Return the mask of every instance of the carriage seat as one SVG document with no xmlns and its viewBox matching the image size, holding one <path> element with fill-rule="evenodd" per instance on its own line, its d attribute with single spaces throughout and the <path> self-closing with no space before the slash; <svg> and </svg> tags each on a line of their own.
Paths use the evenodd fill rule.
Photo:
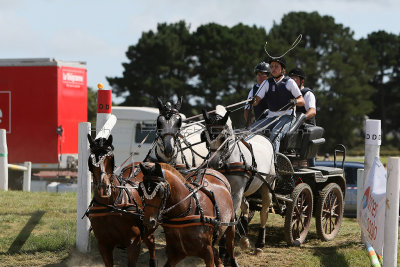
<svg viewBox="0 0 400 267">
<path fill-rule="evenodd" d="M 321 144 L 325 143 L 325 139 L 323 138 L 324 130 L 322 127 L 304 123 L 306 116 L 302 113 L 297 117 L 295 122 L 284 137 L 282 138 L 280 148 L 280 152 L 286 154 L 295 154 L 297 158 L 302 159 L 307 159 L 314 158 L 318 152 L 318 148 Z"/>
</svg>

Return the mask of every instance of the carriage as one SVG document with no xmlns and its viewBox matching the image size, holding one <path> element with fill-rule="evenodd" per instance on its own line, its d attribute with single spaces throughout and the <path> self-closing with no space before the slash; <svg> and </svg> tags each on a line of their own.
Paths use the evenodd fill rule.
<svg viewBox="0 0 400 267">
<path fill-rule="evenodd" d="M 288 244 L 299 245 L 304 242 L 308 232 L 312 216 L 316 217 L 317 234 L 323 240 L 332 240 L 337 234 L 342 223 L 344 205 L 343 201 L 346 187 L 343 169 L 324 167 L 308 167 L 305 161 L 316 156 L 319 145 L 324 143 L 323 128 L 304 124 L 304 116 L 300 116 L 281 142 L 281 152 L 274 153 L 271 142 L 265 136 L 253 133 L 249 135 L 242 133 L 235 136 L 229 123 L 229 114 L 222 105 L 223 116 L 217 114 L 212 120 L 204 110 L 205 125 L 201 131 L 190 126 L 183 126 L 179 112 L 181 101 L 172 107 L 170 103 L 164 104 L 159 102 L 160 115 L 157 119 L 157 136 L 145 160 L 168 163 L 162 168 L 157 163 L 148 170 L 143 165 L 131 164 L 123 168 L 119 176 L 115 175 L 112 136 L 107 140 L 98 140 L 100 147 L 88 136 L 93 151 L 89 159 L 99 192 L 106 192 L 107 207 L 113 210 L 105 214 L 103 221 L 109 216 L 117 213 L 138 219 L 125 227 L 135 227 L 137 233 L 133 234 L 131 238 L 139 238 L 137 243 L 140 247 L 140 237 L 146 232 L 143 237 L 146 244 L 154 250 L 154 239 L 148 236 L 158 224 L 172 228 L 180 228 L 187 217 L 199 216 L 191 213 L 200 211 L 200 221 L 185 223 L 190 226 L 200 227 L 197 232 L 201 234 L 209 222 L 214 229 L 234 227 L 237 223 L 234 218 L 239 204 L 245 196 L 250 206 L 250 220 L 255 210 L 261 210 L 260 230 L 258 243 L 262 247 L 265 240 L 265 226 L 269 209 L 285 217 L 285 237 Z M 175 180 L 182 179 L 183 194 L 187 197 L 180 198 L 171 206 L 165 205 L 172 195 L 169 188 L 179 188 L 170 185 L 164 170 L 171 168 L 175 170 L 180 166 L 184 167 L 183 173 L 188 175 Z M 223 183 L 231 194 L 228 199 L 217 201 L 221 194 L 217 193 L 215 198 L 212 180 L 216 177 L 220 182 L 226 179 L 214 174 L 203 183 L 199 182 L 206 175 L 205 167 L 211 167 L 225 174 L 227 181 Z M 216 240 L 223 241 L 221 234 L 217 239 L 209 237 L 200 247 L 207 243 L 209 253 L 205 259 L 210 266 L 219 260 L 218 253 L 210 251 Z M 211 205 L 211 211 L 216 211 L 217 216 L 205 221 L 206 210 L 195 194 L 199 190 L 205 194 L 205 198 Z M 126 190 L 127 205 L 136 207 L 136 211 L 127 215 L 126 211 L 114 206 Z M 230 248 L 231 266 L 237 266 L 233 255 L 233 231 L 229 230 L 226 248 Z M 167 249 L 184 242 L 178 238 L 182 236 L 183 230 L 174 230 L 170 241 L 177 237 L 177 241 L 167 243 Z M 221 220 L 218 207 L 229 202 L 232 209 L 226 214 L 225 221 Z M 338 153 L 342 155 L 342 168 L 345 160 L 345 148 L 341 145 L 334 150 L 335 162 Z M 131 262 L 135 262 L 139 251 L 137 246 L 131 251 L 132 257 Z M 189 206 L 179 213 L 177 207 L 190 200 Z M 172 210 L 180 216 L 169 218 L 163 216 Z M 247 195 L 243 193 L 255 183 L 258 187 Z M 147 216 L 149 209 L 155 209 L 156 219 Z M 134 201 L 132 193 L 141 195 L 141 201 Z M 176 253 L 172 253 L 167 259 L 176 262 L 180 260 L 174 258 Z M 191 129 L 189 135 L 184 136 L 181 128 Z M 223 231 L 213 230 L 210 236 L 217 236 Z M 148 265 L 153 266 L 155 256 L 153 252 Z M 237 175 L 240 181 L 237 185 L 231 178 Z M 192 197 L 196 204 L 195 209 L 191 209 Z M 175 220 L 179 221 L 178 225 L 167 225 Z M 197 146 L 201 146 L 208 151 L 202 151 Z M 157 204 L 152 203 L 153 199 L 161 202 Z M 199 255 L 206 255 L 203 251 L 199 251 Z M 141 169 L 143 176 L 137 176 Z M 123 185 L 128 181 L 132 186 Z M 212 126 L 216 132 L 210 132 Z M 98 170 L 95 176 L 94 167 Z M 109 201 L 116 203 L 110 206 Z M 107 149 L 102 148 L 104 142 Z M 229 209 L 223 208 L 224 213 Z M 197 231 L 188 231 L 193 234 Z"/>
<path fill-rule="evenodd" d="M 346 187 L 343 169 L 346 151 L 344 145 L 339 145 L 334 149 L 335 167 L 311 167 L 306 163 L 310 159 L 315 158 L 318 151 L 318 147 L 325 142 L 323 128 L 305 123 L 305 114 L 300 114 L 288 132 L 281 141 L 280 151 L 276 153 L 268 153 L 267 146 L 271 147 L 270 141 L 260 140 L 258 144 L 251 141 L 255 138 L 262 139 L 258 133 L 243 131 L 235 134 L 231 125 L 229 114 L 223 106 L 217 106 L 216 113 L 211 116 L 203 109 L 203 116 L 206 125 L 200 139 L 207 144 L 208 154 L 203 163 L 227 175 L 232 187 L 232 197 L 236 211 L 240 205 L 237 198 L 245 198 L 250 205 L 250 213 L 248 217 L 250 221 L 255 210 L 261 210 L 261 228 L 265 227 L 268 214 L 264 217 L 268 210 L 281 215 L 285 217 L 285 239 L 289 245 L 299 245 L 304 242 L 308 233 L 312 217 L 316 218 L 317 235 L 323 240 L 328 241 L 333 239 L 337 234 L 342 222 L 344 206 L 344 198 Z M 184 149 L 190 149 L 192 153 L 191 158 L 186 161 L 185 168 L 201 150 L 198 146 L 198 141 L 195 145 L 183 136 Z M 158 124 L 158 128 L 171 129 L 160 135 L 160 139 L 174 137 L 173 123 L 169 121 L 165 128 Z M 265 239 L 265 231 L 260 231 L 256 246 L 263 247 Z M 336 168 L 336 159 L 339 154 L 342 158 L 341 168 Z M 275 163 L 269 169 L 262 166 L 265 161 L 271 161 Z M 258 190 L 249 189 L 254 182 L 258 184 Z M 235 181 L 230 177 L 238 175 L 241 182 Z M 265 194 L 272 194 L 272 199 L 266 201 Z M 163 113 L 163 104 L 159 103 L 160 113 Z M 181 127 L 179 123 L 175 121 L 175 129 Z M 240 221 L 247 225 L 249 221 Z M 253 193 L 246 194 L 247 189 Z M 179 158 L 176 153 L 175 159 Z"/>
<path fill-rule="evenodd" d="M 276 153 L 276 167 L 277 177 L 275 186 L 272 191 L 273 199 L 273 206 L 271 211 L 285 217 L 284 225 L 286 242 L 290 245 L 299 245 L 304 242 L 309 230 L 312 217 L 315 216 L 317 234 L 320 239 L 326 241 L 334 239 L 338 232 L 342 222 L 344 206 L 344 198 L 346 191 L 346 182 L 343 169 L 346 150 L 343 145 L 337 145 L 334 149 L 334 167 L 317 166 L 313 167 L 308 166 L 308 160 L 316 157 L 319 146 L 325 142 L 323 136 L 324 128 L 304 123 L 305 115 L 301 114 L 281 142 L 280 152 Z M 253 216 L 255 211 L 261 210 L 261 203 L 260 196 L 256 193 L 247 198 L 251 212 L 249 219 Z M 337 168 L 337 157 L 341 157 L 341 168 Z"/>
</svg>

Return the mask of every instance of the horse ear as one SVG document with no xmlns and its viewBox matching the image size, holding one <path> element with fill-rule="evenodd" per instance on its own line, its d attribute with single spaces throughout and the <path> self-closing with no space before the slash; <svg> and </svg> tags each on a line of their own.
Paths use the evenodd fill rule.
<svg viewBox="0 0 400 267">
<path fill-rule="evenodd" d="M 175 105 L 175 109 L 178 111 L 180 111 L 182 105 L 183 99 L 182 95 L 181 97 L 179 97 L 176 104 Z"/>
<path fill-rule="evenodd" d="M 158 176 L 159 177 L 163 177 L 163 174 L 161 165 L 159 163 L 155 163 L 154 170 L 154 175 Z"/>
<path fill-rule="evenodd" d="M 110 134 L 107 140 L 108 144 L 111 146 L 113 141 L 113 136 Z"/>
<path fill-rule="evenodd" d="M 91 146 L 95 145 L 93 144 L 93 140 L 90 134 L 87 134 L 87 136 L 90 146 Z"/>
<path fill-rule="evenodd" d="M 144 165 L 145 164 L 140 163 L 139 166 L 141 170 L 141 172 L 142 172 L 144 176 L 149 175 L 151 175 L 151 167 L 149 167 L 149 168 Z"/>
<path fill-rule="evenodd" d="M 223 123 L 224 126 L 229 118 L 230 112 L 230 111 L 227 111 L 224 116 L 221 122 Z"/>
<path fill-rule="evenodd" d="M 162 101 L 158 96 L 156 99 L 158 110 L 159 108 L 160 115 L 163 109 L 164 109 L 164 105 Z"/>
<path fill-rule="evenodd" d="M 204 107 L 202 110 L 203 116 L 205 120 L 206 123 L 209 123 L 209 119 L 210 121 L 209 116 L 207 111 Z"/>
</svg>

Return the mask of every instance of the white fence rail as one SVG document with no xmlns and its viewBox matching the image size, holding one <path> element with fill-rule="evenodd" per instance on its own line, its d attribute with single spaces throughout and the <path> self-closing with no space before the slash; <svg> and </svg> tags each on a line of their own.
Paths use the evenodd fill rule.
<svg viewBox="0 0 400 267">
<path fill-rule="evenodd" d="M 12 164 L 8 164 L 8 151 L 6 137 L 6 132 L 4 129 L 0 129 L 0 191 L 8 191 L 8 169 L 22 171 L 24 172 L 23 179 L 23 191 L 30 191 L 31 185 L 31 174 L 32 162 L 24 162 L 24 166 Z"/>
</svg>

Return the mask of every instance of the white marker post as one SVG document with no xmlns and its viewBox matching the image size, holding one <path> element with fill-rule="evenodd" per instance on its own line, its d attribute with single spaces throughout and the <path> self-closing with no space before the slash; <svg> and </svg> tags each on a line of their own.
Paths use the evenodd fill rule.
<svg viewBox="0 0 400 267">
<path fill-rule="evenodd" d="M 25 171 L 24 170 L 23 179 L 23 191 L 28 192 L 30 192 L 31 188 L 31 173 L 32 163 L 30 162 L 24 162 L 24 166 L 28 169 Z"/>
<path fill-rule="evenodd" d="M 364 189 L 365 182 L 368 176 L 373 163 L 375 158 L 380 156 L 381 134 L 381 121 L 377 120 L 367 119 L 365 125 L 365 148 L 364 167 L 363 184 L 362 188 Z M 365 243 L 365 239 L 361 233 L 361 238 L 363 243 Z"/>
<path fill-rule="evenodd" d="M 364 169 L 358 169 L 357 172 L 357 220 L 360 224 L 361 223 L 360 216 L 360 203 L 361 205 L 364 189 Z M 363 238 L 362 233 L 361 231 L 361 236 L 363 240 Z"/>
<path fill-rule="evenodd" d="M 111 90 L 103 90 L 103 86 L 100 82 L 100 84 L 98 84 L 97 101 L 97 108 L 96 129 L 96 138 L 108 120 L 111 115 L 112 95 L 112 94 Z M 109 132 L 108 135 L 110 134 Z"/>
<path fill-rule="evenodd" d="M 6 138 L 6 130 L 4 129 L 0 129 L 0 191 L 8 191 L 8 152 Z"/>
<path fill-rule="evenodd" d="M 89 252 L 89 234 L 90 222 L 87 217 L 83 217 L 90 203 L 91 193 L 91 184 L 90 173 L 88 168 L 89 148 L 89 143 L 87 137 L 91 130 L 91 124 L 88 122 L 79 123 L 79 137 L 78 160 L 78 174 L 77 197 L 77 223 L 76 242 L 76 246 L 79 251 L 83 253 Z"/>
<path fill-rule="evenodd" d="M 398 237 L 398 227 L 399 205 L 399 195 L 400 173 L 400 157 L 392 157 L 388 159 L 387 169 L 388 171 L 387 179 L 386 196 L 386 206 L 384 230 L 384 238 L 383 261 L 383 267 L 393 267 L 397 266 L 397 259 Z"/>
<path fill-rule="evenodd" d="M 372 120 L 368 119 L 367 118 L 365 128 L 366 126 L 365 139 L 365 147 L 364 170 L 364 184 L 368 175 L 373 163 L 375 158 L 380 156 L 381 134 L 381 121 L 379 120 Z"/>
</svg>

